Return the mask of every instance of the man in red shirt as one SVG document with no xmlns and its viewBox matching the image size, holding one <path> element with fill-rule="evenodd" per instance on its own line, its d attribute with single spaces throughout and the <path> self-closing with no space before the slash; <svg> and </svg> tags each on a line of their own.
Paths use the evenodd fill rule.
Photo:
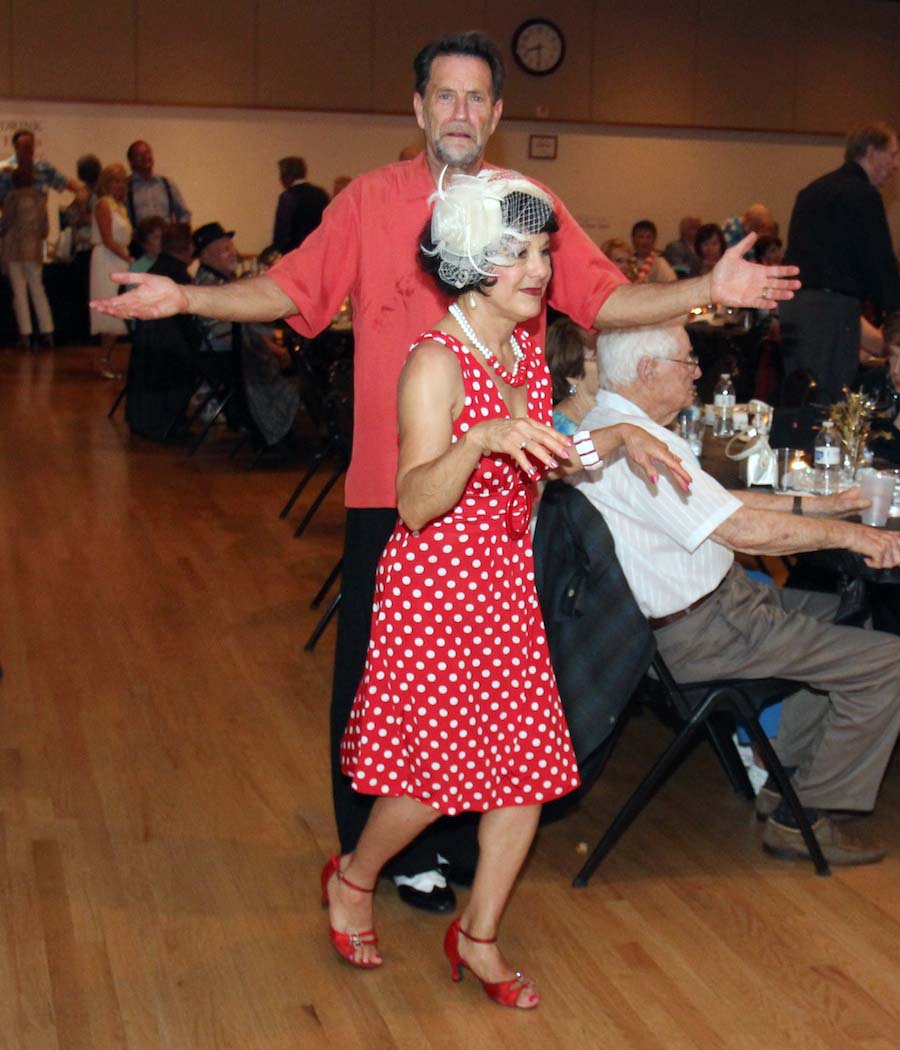
<svg viewBox="0 0 900 1050">
<path fill-rule="evenodd" d="M 495 44 L 478 32 L 450 35 L 427 45 L 415 59 L 414 115 L 425 136 L 426 150 L 413 160 L 392 164 L 355 178 L 326 210 L 319 228 L 264 276 L 218 288 L 183 287 L 132 273 L 127 279 L 139 288 L 99 307 L 119 316 L 153 318 L 187 312 L 236 321 L 287 319 L 298 332 L 311 338 L 326 327 L 348 294 L 354 306 L 354 455 L 346 478 L 347 523 L 331 717 L 334 802 L 342 854 L 351 851 L 366 820 L 369 800 L 353 792 L 338 768 L 338 748 L 365 662 L 377 562 L 396 521 L 397 383 L 410 343 L 446 312 L 447 303 L 417 263 L 419 237 L 431 212 L 428 203 L 443 169 L 474 174 L 483 167 L 484 150 L 502 115 L 503 64 Z M 580 228 L 562 203 L 553 197 L 560 229 L 552 238 L 553 273 L 547 300 L 586 328 L 650 324 L 686 315 L 692 307 L 710 302 L 770 309 L 793 294 L 792 269 L 755 266 L 741 259 L 753 238 L 740 243 L 705 277 L 664 285 L 630 285 Z M 391 875 L 403 877 L 402 899 L 429 910 L 450 911 L 455 905 L 452 892 L 436 868 L 438 853 L 460 868 L 474 867 L 474 836 L 470 829 L 440 822 L 392 864 Z M 543 313 L 531 329 L 542 346 L 545 323 Z"/>
</svg>

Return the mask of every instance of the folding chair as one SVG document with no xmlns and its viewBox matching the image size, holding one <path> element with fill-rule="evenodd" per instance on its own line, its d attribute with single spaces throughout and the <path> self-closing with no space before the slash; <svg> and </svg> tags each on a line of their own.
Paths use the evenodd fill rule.
<svg viewBox="0 0 900 1050">
<path fill-rule="evenodd" d="M 783 700 L 803 687 L 801 683 L 780 679 L 728 679 L 679 685 L 672 676 L 658 650 L 653 659 L 653 668 L 659 678 L 646 680 L 641 688 L 670 706 L 672 713 L 681 720 L 681 727 L 675 738 L 653 765 L 604 833 L 573 880 L 573 886 L 584 887 L 596 868 L 683 757 L 699 731 L 706 730 L 733 785 L 734 762 L 740 763 L 730 739 L 711 726 L 713 717 L 723 711 L 729 711 L 746 727 L 761 758 L 796 820 L 818 876 L 830 875 L 830 871 L 808 819 L 787 775 L 758 719 L 758 712 L 770 704 Z M 751 800 L 754 794 L 750 789 L 746 794 Z"/>
<path fill-rule="evenodd" d="M 337 456 L 338 466 L 337 475 L 332 477 L 325 494 L 334 486 L 348 465 L 352 423 L 352 337 L 344 333 L 324 333 L 315 339 L 303 342 L 296 356 L 296 367 L 301 380 L 301 401 L 307 415 L 320 433 L 320 441 L 310 464 L 279 513 L 279 518 L 286 518 L 323 463 Z M 309 512 L 296 535 L 302 534 L 311 517 Z M 315 503 L 315 510 L 322 504 L 323 496 Z"/>
<path fill-rule="evenodd" d="M 330 622 L 336 614 L 341 603 L 342 597 L 342 592 L 338 590 L 311 634 L 304 647 L 305 651 L 310 652 L 314 650 L 318 641 Z M 342 556 L 334 566 L 310 604 L 311 609 L 318 608 L 342 572 L 343 562 Z"/>
<path fill-rule="evenodd" d="M 126 380 L 116 397 L 112 405 L 107 414 L 107 419 L 112 419 L 114 416 L 119 406 L 125 398 L 128 390 L 128 382 Z"/>
<path fill-rule="evenodd" d="M 700 731 L 712 744 L 735 792 L 751 800 L 754 796 L 729 731 L 723 730 L 718 718 L 726 712 L 743 722 L 798 824 L 818 875 L 828 875 L 829 868 L 793 787 L 758 720 L 759 710 L 798 691 L 802 684 L 782 679 L 725 679 L 687 684 L 676 683 L 656 648 L 654 635 L 625 582 L 607 525 L 600 514 L 578 490 L 560 481 L 548 486 L 542 498 L 535 535 L 536 578 L 551 652 L 580 767 L 589 761 L 596 737 L 585 747 L 579 739 L 593 705 L 594 719 L 605 730 L 598 746 L 604 745 L 613 731 L 620 732 L 621 716 L 627 705 L 643 698 L 678 730 L 673 741 L 658 758 L 599 841 L 574 879 L 573 886 L 585 887 L 593 872 L 683 757 Z M 610 660 L 622 659 L 623 646 L 616 634 L 624 620 L 629 624 L 627 640 L 640 661 L 634 666 L 622 666 L 615 679 L 627 683 L 644 675 L 637 689 L 611 699 L 602 685 L 610 679 Z M 646 676 L 646 651 L 651 652 L 656 678 Z M 588 628 L 593 645 L 571 643 Z M 605 608 L 599 600 L 604 588 L 611 589 Z M 580 665 L 575 671 L 565 665 L 574 656 Z M 591 697 L 587 682 L 600 684 Z M 584 597 L 598 594 L 591 605 Z"/>
<path fill-rule="evenodd" d="M 240 355 L 241 328 L 239 324 L 232 324 L 232 349 L 226 352 L 211 351 L 206 333 L 201 329 L 203 344 L 208 349 L 196 353 L 194 358 L 198 381 L 193 398 L 205 383 L 209 389 L 188 421 L 187 430 L 191 429 L 214 399 L 217 403 L 217 409 L 204 420 L 199 434 L 189 446 L 187 456 L 193 456 L 203 442 L 226 407 L 234 403 L 239 407 L 238 414 L 243 422 L 248 415 L 242 405 L 242 389 Z"/>
<path fill-rule="evenodd" d="M 336 361 L 330 366 L 328 392 L 325 398 L 325 409 L 326 441 L 313 466 L 299 485 L 285 509 L 290 508 L 323 461 L 331 455 L 335 462 L 331 473 L 294 531 L 293 538 L 300 538 L 329 493 L 338 482 L 349 466 L 352 442 L 353 414 L 353 370 L 352 359 L 343 358 Z"/>
<path fill-rule="evenodd" d="M 107 414 L 107 419 L 113 418 L 119 406 L 125 398 L 128 391 L 128 382 L 127 377 Z M 136 322 L 127 318 L 125 322 L 129 337 L 133 342 Z M 126 286 L 119 286 L 118 292 L 120 293 L 126 289 Z"/>
</svg>

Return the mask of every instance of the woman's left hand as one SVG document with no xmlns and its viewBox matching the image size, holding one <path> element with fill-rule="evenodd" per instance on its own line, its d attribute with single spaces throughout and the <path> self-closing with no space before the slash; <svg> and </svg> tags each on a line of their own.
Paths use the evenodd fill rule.
<svg viewBox="0 0 900 1050">
<path fill-rule="evenodd" d="M 628 458 L 644 472 L 650 482 L 655 485 L 659 478 L 659 466 L 667 469 L 680 489 L 686 493 L 690 491 L 692 477 L 685 469 L 680 458 L 676 455 L 661 441 L 642 428 L 628 424 L 622 424 L 622 445 Z"/>
</svg>

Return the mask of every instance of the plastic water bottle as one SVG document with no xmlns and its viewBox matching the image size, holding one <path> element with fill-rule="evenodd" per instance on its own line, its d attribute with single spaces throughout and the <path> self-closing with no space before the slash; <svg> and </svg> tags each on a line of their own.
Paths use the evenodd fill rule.
<svg viewBox="0 0 900 1050">
<path fill-rule="evenodd" d="M 830 495 L 838 493 L 841 467 L 842 451 L 841 442 L 835 430 L 833 421 L 825 420 L 815 442 L 814 457 L 816 480 L 816 492 L 821 495 Z"/>
<path fill-rule="evenodd" d="M 735 393 L 730 374 L 723 372 L 715 388 L 713 401 L 714 405 L 714 436 L 725 437 L 733 435 L 734 431 L 733 413 L 736 400 Z"/>
</svg>

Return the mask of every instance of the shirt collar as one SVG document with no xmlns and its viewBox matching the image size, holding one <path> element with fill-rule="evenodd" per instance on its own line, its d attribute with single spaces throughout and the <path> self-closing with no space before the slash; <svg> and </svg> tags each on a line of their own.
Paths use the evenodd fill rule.
<svg viewBox="0 0 900 1050">
<path fill-rule="evenodd" d="M 609 390 L 602 389 L 596 394 L 595 407 L 616 411 L 622 414 L 650 419 L 651 417 L 640 407 L 621 395 Z"/>
<path fill-rule="evenodd" d="M 421 153 L 411 161 L 407 161 L 415 192 L 429 196 L 436 191 L 437 186 L 428 164 L 427 151 L 423 149 Z"/>
</svg>

